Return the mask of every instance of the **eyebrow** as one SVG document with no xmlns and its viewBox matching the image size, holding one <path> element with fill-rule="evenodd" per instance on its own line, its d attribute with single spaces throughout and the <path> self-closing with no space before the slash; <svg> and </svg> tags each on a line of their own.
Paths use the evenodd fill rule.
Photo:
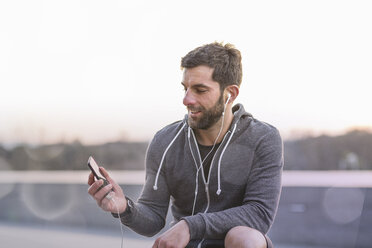
<svg viewBox="0 0 372 248">
<path fill-rule="evenodd" d="M 202 83 L 198 84 L 196 84 L 191 87 L 193 88 L 210 88 L 210 87 Z M 185 87 L 186 87 L 184 83 L 182 81 L 181 84 Z"/>
</svg>

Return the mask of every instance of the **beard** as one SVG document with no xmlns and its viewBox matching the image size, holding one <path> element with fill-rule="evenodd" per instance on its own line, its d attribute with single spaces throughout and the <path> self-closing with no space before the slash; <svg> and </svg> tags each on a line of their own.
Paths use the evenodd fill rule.
<svg viewBox="0 0 372 248">
<path fill-rule="evenodd" d="M 205 130 L 208 129 L 218 122 L 221 117 L 224 110 L 223 94 L 221 94 L 218 100 L 214 106 L 209 109 L 206 109 L 206 108 L 202 106 L 198 107 L 189 107 L 188 110 L 191 111 L 198 111 L 202 112 L 200 119 L 194 119 L 189 116 L 188 119 L 188 123 L 191 128 L 196 129 L 201 129 Z"/>
</svg>

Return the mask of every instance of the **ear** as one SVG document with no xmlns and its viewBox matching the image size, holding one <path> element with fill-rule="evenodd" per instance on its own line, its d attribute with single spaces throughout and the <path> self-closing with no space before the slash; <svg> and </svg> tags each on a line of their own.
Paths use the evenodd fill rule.
<svg viewBox="0 0 372 248">
<path fill-rule="evenodd" d="M 228 94 L 230 94 L 230 98 L 228 102 L 228 103 L 232 103 L 236 99 L 239 94 L 239 87 L 236 85 L 230 85 L 225 88 L 225 100 L 229 99 L 228 98 Z"/>
</svg>

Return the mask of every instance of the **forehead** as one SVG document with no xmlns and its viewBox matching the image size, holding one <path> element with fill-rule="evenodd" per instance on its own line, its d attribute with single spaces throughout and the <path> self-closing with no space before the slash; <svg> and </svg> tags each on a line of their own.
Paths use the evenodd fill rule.
<svg viewBox="0 0 372 248">
<path fill-rule="evenodd" d="M 187 86 L 191 86 L 201 84 L 211 87 L 219 87 L 219 83 L 215 81 L 212 79 L 212 75 L 214 70 L 213 68 L 206 66 L 202 65 L 192 68 L 185 68 L 183 74 L 183 79 L 182 83 Z"/>
</svg>

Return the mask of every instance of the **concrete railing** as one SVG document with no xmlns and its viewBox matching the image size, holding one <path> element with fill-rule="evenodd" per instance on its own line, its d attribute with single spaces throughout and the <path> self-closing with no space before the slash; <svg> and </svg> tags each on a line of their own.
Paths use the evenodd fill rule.
<svg viewBox="0 0 372 248">
<path fill-rule="evenodd" d="M 282 181 L 284 187 L 340 187 L 363 188 L 372 188 L 372 171 L 284 171 Z M 43 183 L 66 184 L 86 184 L 89 173 L 88 169 L 87 171 L 0 171 L 0 183 Z M 132 170 L 114 170 L 109 172 L 112 178 L 120 184 L 131 185 L 142 185 L 145 180 L 145 171 L 141 170 L 136 171 Z"/>
</svg>

